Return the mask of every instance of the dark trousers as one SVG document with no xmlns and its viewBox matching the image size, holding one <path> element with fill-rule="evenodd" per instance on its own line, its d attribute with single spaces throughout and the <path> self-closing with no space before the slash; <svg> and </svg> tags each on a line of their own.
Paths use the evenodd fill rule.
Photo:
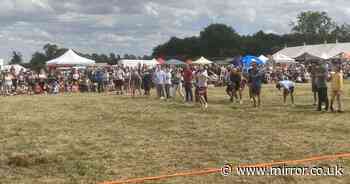
<svg viewBox="0 0 350 184">
<path fill-rule="evenodd" d="M 327 89 L 328 91 L 327 87 L 321 87 L 323 88 L 318 88 L 318 110 L 321 110 L 322 108 L 322 104 L 325 103 L 325 110 L 328 110 L 329 104 L 328 94 Z"/>
<path fill-rule="evenodd" d="M 99 81 L 98 84 L 98 92 L 100 93 L 104 92 L 104 86 L 102 81 Z"/>
<path fill-rule="evenodd" d="M 165 96 L 164 92 L 165 94 L 164 89 L 165 88 L 163 84 L 157 84 L 156 89 L 157 87 L 157 93 L 159 98 L 164 97 L 165 97 Z"/>
<path fill-rule="evenodd" d="M 186 98 L 186 102 L 193 102 L 193 97 L 192 84 L 190 83 L 185 83 L 185 88 Z"/>
<path fill-rule="evenodd" d="M 169 84 L 165 84 L 165 89 L 166 97 L 167 99 L 171 98 L 170 89 L 171 85 Z"/>
</svg>

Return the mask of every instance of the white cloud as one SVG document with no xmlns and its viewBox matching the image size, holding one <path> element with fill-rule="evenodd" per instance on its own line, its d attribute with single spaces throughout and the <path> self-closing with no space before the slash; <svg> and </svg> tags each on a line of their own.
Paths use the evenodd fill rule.
<svg viewBox="0 0 350 184">
<path fill-rule="evenodd" d="M 136 41 L 136 39 L 130 36 L 124 36 L 108 33 L 110 34 L 100 34 L 99 36 L 97 32 L 97 39 L 100 41 L 104 41 L 117 43 L 131 41 Z"/>
<path fill-rule="evenodd" d="M 151 15 L 158 17 L 159 15 L 158 11 L 159 7 L 157 4 L 150 2 L 145 4 L 145 9 L 148 14 Z"/>
</svg>

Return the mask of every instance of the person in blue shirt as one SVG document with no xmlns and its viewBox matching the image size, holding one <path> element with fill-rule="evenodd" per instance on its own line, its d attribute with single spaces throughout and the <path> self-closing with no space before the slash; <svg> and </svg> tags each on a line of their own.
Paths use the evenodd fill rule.
<svg viewBox="0 0 350 184">
<path fill-rule="evenodd" d="M 253 100 L 254 106 L 255 107 L 260 107 L 261 103 L 261 90 L 264 73 L 258 69 L 258 66 L 256 62 L 253 62 L 252 64 L 252 68 L 249 70 L 248 75 L 248 81 L 250 89 L 251 96 Z"/>
<path fill-rule="evenodd" d="M 95 81 L 97 82 L 98 86 L 97 88 L 99 93 L 102 93 L 104 91 L 103 82 L 103 72 L 101 70 L 97 70 L 97 72 L 95 74 Z"/>
<path fill-rule="evenodd" d="M 276 84 L 276 88 L 281 91 L 282 88 L 283 90 L 283 100 L 284 104 L 286 104 L 287 96 L 290 95 L 291 99 L 292 105 L 294 105 L 294 92 L 295 84 L 294 82 L 287 79 L 280 81 Z"/>
</svg>

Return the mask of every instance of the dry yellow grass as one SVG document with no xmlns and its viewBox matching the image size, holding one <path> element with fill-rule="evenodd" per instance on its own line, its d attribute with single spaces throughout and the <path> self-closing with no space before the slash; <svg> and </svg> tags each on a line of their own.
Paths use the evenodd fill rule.
<svg viewBox="0 0 350 184">
<path fill-rule="evenodd" d="M 107 95 L 89 94 L 53 96 L 0 97 L 0 183 L 50 184 L 59 183 L 97 183 L 103 181 L 166 174 L 174 172 L 222 166 L 227 161 L 237 164 L 267 162 L 281 160 L 298 159 L 316 155 L 324 155 L 342 152 L 350 152 L 350 98 L 350 85 L 347 85 L 345 101 L 346 114 L 337 114 L 316 112 L 313 106 L 309 85 L 298 85 L 296 91 L 296 107 L 281 105 L 281 95 L 271 84 L 263 88 L 263 106 L 259 109 L 252 108 L 248 100 L 242 106 L 229 103 L 223 88 L 209 89 L 209 109 L 205 113 L 197 107 L 185 105 L 179 101 L 160 101 L 153 98 L 135 98 Z M 183 178 L 175 178 L 157 183 L 181 184 L 186 183 L 341 183 L 350 183 L 350 160 L 340 160 L 338 161 L 313 163 L 309 165 L 332 165 L 341 164 L 347 173 L 345 177 L 240 177 L 236 176 L 224 177 L 217 175 Z"/>
</svg>

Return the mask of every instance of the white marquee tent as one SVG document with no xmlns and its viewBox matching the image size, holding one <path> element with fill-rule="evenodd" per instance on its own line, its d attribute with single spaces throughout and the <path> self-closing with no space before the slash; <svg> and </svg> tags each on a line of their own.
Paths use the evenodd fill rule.
<svg viewBox="0 0 350 184">
<path fill-rule="evenodd" d="M 211 64 L 214 62 L 207 60 L 209 59 L 207 59 L 203 57 L 201 57 L 201 58 L 193 62 L 192 64 L 196 64 L 203 65 Z"/>
<path fill-rule="evenodd" d="M 350 43 L 333 43 L 329 44 L 308 45 L 293 47 L 288 47 L 283 49 L 276 53 L 281 54 L 282 54 L 290 58 L 296 58 L 299 56 L 303 55 L 304 53 L 308 53 L 314 56 L 324 59 L 330 59 L 337 55 L 341 53 L 346 53 L 350 52 Z"/>
<path fill-rule="evenodd" d="M 285 64 L 290 64 L 295 63 L 295 59 L 293 59 L 280 53 L 275 53 L 277 54 L 273 55 L 273 59 L 276 63 Z"/>
<path fill-rule="evenodd" d="M 140 66 L 146 65 L 150 67 L 153 67 L 157 65 L 158 63 L 159 62 L 155 59 L 149 60 L 132 60 L 122 59 L 124 60 L 120 60 L 119 63 L 120 64 L 127 67 L 136 67 L 140 64 L 142 65 Z"/>
<path fill-rule="evenodd" d="M 47 62 L 47 65 L 79 65 L 84 66 L 91 65 L 95 64 L 95 61 L 82 57 L 77 54 L 72 50 L 71 49 L 66 52 L 66 53 L 61 56 L 57 58 Z"/>
</svg>

